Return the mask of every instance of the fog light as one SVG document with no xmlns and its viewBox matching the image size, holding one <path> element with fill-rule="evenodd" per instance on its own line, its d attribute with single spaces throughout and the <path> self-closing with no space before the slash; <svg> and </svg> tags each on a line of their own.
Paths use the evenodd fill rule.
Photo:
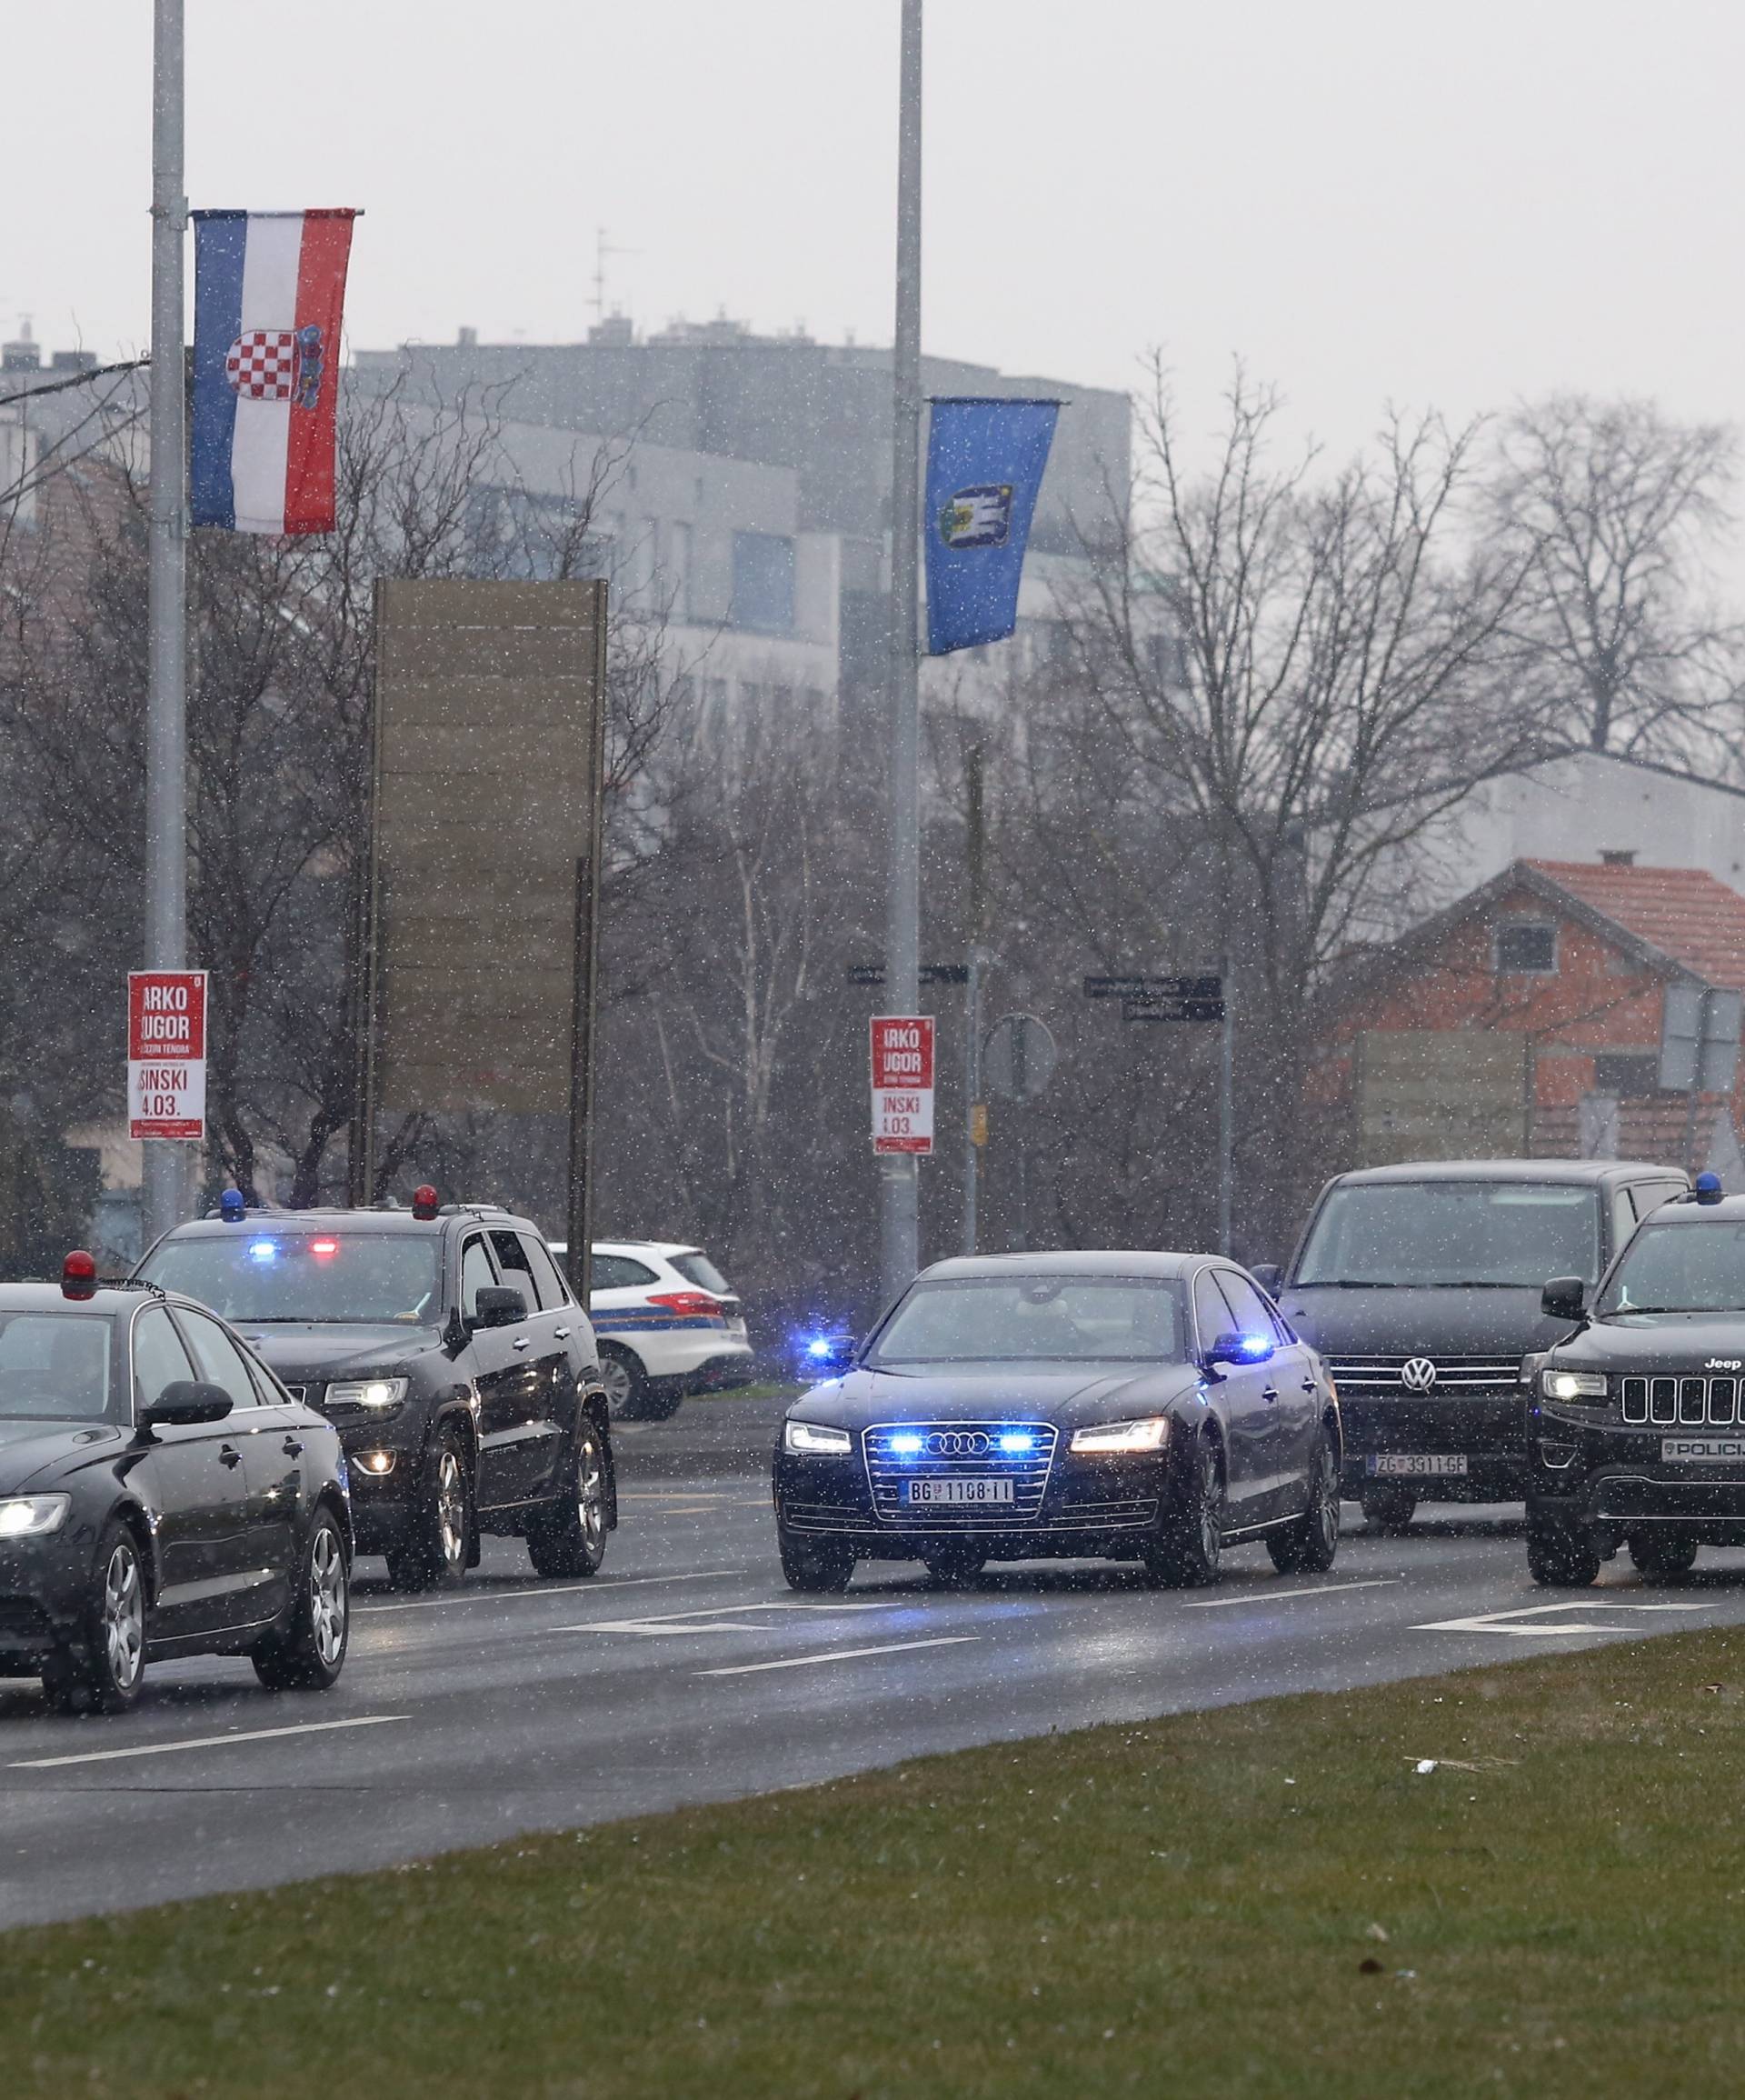
<svg viewBox="0 0 1745 2100">
<path fill-rule="evenodd" d="M 1573 1465 L 1579 1455 L 1578 1446 L 1541 1437 L 1540 1441 L 1540 1451 L 1542 1461 L 1549 1469 L 1564 1470 Z"/>
<path fill-rule="evenodd" d="M 378 1477 L 387 1475 L 393 1472 L 395 1463 L 395 1454 L 389 1451 L 374 1451 L 359 1455 L 356 1462 L 363 1471 Z"/>
</svg>

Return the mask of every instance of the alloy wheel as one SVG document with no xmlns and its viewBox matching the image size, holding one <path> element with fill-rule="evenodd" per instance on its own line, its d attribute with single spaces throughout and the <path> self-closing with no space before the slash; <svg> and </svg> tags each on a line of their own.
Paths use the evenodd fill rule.
<svg viewBox="0 0 1745 2100">
<path fill-rule="evenodd" d="M 606 1526 L 606 1505 L 604 1470 L 598 1438 L 591 1432 L 583 1432 L 579 1441 L 577 1462 L 577 1508 L 580 1529 L 592 1548 L 604 1539 Z"/>
<path fill-rule="evenodd" d="M 443 1449 L 438 1465 L 436 1489 L 436 1510 L 439 1536 L 444 1565 L 455 1570 L 463 1565 L 466 1550 L 466 1492 L 459 1455 L 450 1446 Z"/>
<path fill-rule="evenodd" d="M 605 1395 L 609 1416 L 616 1419 L 622 1415 L 631 1397 L 632 1381 L 628 1368 L 622 1358 L 615 1355 L 603 1354 L 599 1365 L 600 1380 Z"/>
<path fill-rule="evenodd" d="M 1222 1484 L 1215 1452 L 1208 1445 L 1202 1448 L 1201 1457 L 1200 1529 L 1202 1557 L 1209 1564 L 1215 1564 L 1222 1548 Z"/>
<path fill-rule="evenodd" d="M 1323 1444 L 1320 1453 L 1316 1468 L 1311 1521 L 1323 1548 L 1331 1552 L 1337 1546 L 1339 1529 L 1339 1504 L 1337 1475 L 1331 1453 Z"/>
<path fill-rule="evenodd" d="M 332 1669 L 344 1649 L 348 1611 L 348 1584 L 343 1546 L 331 1525 L 323 1524 L 317 1531 L 311 1555 L 311 1625 L 315 1651 L 324 1666 Z"/>
<path fill-rule="evenodd" d="M 109 1669 L 115 1686 L 125 1693 L 131 1690 L 142 1672 L 144 1657 L 144 1603 L 136 1550 L 124 1539 L 115 1545 L 105 1570 L 102 1605 L 102 1627 Z"/>
</svg>

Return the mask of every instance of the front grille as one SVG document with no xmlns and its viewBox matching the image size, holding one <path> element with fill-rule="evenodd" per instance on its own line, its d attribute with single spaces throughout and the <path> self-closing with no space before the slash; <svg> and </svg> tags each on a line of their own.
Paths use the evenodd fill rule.
<svg viewBox="0 0 1745 2100">
<path fill-rule="evenodd" d="M 1709 1425 L 1730 1426 L 1740 1422 L 1740 1390 L 1741 1381 L 1733 1377 L 1676 1376 L 1629 1376 L 1621 1380 L 1620 1409 L 1625 1423 L 1672 1426 Z"/>
<path fill-rule="evenodd" d="M 1435 1355 L 1417 1351 L 1411 1355 L 1364 1356 L 1328 1360 L 1328 1367 L 1340 1391 L 1383 1393 L 1414 1400 L 1486 1388 L 1516 1385 L 1520 1377 L 1521 1357 Z M 1407 1363 L 1425 1361 L 1433 1365 L 1436 1377 L 1427 1388 L 1409 1387 L 1403 1375 Z"/>
<path fill-rule="evenodd" d="M 875 1515 L 883 1522 L 937 1530 L 1002 1529 L 1035 1521 L 1041 1511 L 1057 1438 L 1055 1426 L 1035 1421 L 910 1422 L 874 1425 L 863 1432 L 863 1451 Z M 912 1506 L 904 1498 L 904 1482 L 915 1478 L 1011 1479 L 1014 1485 L 1011 1502 Z M 1002 1434 L 1024 1433 L 1035 1440 L 1026 1453 L 1002 1452 L 997 1442 Z M 923 1448 L 914 1455 L 892 1450 L 892 1439 L 920 1436 Z"/>
</svg>

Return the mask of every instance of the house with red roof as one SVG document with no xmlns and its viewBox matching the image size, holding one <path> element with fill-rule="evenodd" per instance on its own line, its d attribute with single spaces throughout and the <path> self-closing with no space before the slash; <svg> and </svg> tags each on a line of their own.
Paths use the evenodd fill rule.
<svg viewBox="0 0 1745 2100">
<path fill-rule="evenodd" d="M 1370 951 L 1335 978 L 1321 1000 L 1311 1104 L 1329 1123 L 1330 1153 L 1353 1165 L 1422 1156 L 1627 1157 L 1717 1169 L 1732 1184 L 1741 1180 L 1745 1092 L 1736 1073 L 1724 1087 L 1662 1086 L 1666 1037 L 1735 1035 L 1745 979 L 1745 896 L 1702 869 L 1640 866 L 1621 850 L 1588 861 L 1521 860 L 1396 940 Z M 1709 1080 L 1728 1059 L 1710 1049 Z"/>
</svg>

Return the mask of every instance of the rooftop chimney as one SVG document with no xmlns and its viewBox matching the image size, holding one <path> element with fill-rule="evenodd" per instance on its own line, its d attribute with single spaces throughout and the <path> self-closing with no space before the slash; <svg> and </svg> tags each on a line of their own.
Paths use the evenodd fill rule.
<svg viewBox="0 0 1745 2100">
<path fill-rule="evenodd" d="M 1602 864 L 1609 866 L 1628 868 L 1635 865 L 1636 849 L 1600 849 L 1600 858 Z"/>
<path fill-rule="evenodd" d="M 476 347 L 478 340 L 478 332 L 475 326 L 461 325 L 458 330 L 457 345 L 464 348 Z"/>
</svg>

